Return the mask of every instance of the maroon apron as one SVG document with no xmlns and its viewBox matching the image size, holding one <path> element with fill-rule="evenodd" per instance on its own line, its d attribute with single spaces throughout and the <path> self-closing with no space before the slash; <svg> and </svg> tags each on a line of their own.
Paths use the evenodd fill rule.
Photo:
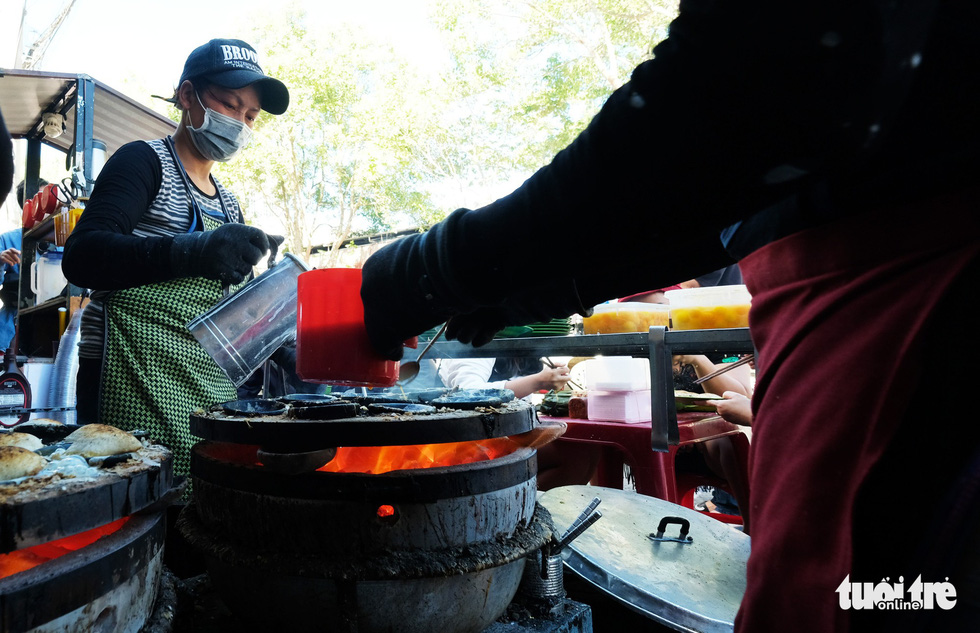
<svg viewBox="0 0 980 633">
<path fill-rule="evenodd" d="M 879 209 L 789 236 L 760 249 L 739 263 L 753 299 L 750 322 L 758 353 L 752 452 L 750 467 L 752 550 L 748 566 L 748 587 L 734 628 L 739 632 L 794 631 L 848 631 L 853 614 L 840 606 L 836 589 L 853 570 L 855 534 L 871 529 L 901 529 L 889 526 L 889 517 L 880 517 L 880 525 L 855 525 L 855 500 L 871 469 L 890 448 L 912 393 L 923 376 L 923 337 L 931 316 L 949 288 L 978 255 L 980 190 L 895 208 Z M 879 582 L 881 578 L 851 579 Z"/>
</svg>

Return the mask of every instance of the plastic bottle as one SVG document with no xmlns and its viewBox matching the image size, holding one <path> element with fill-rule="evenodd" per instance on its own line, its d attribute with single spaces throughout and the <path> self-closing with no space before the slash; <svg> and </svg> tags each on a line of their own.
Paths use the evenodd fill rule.
<svg viewBox="0 0 980 633">
<path fill-rule="evenodd" d="M 13 348 L 8 348 L 4 354 L 4 370 L 0 377 L 0 422 L 5 426 L 12 426 L 28 419 L 30 414 L 28 410 L 31 405 L 31 390 L 29 382 L 17 367 L 16 358 Z"/>
</svg>

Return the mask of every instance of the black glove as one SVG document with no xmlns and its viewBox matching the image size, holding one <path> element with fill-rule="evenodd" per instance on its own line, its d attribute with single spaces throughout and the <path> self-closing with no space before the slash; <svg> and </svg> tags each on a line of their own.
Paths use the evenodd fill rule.
<svg viewBox="0 0 980 633">
<path fill-rule="evenodd" d="M 442 298 L 433 286 L 432 279 L 426 274 L 422 254 L 428 234 L 418 234 L 403 238 L 371 255 L 362 268 L 361 298 L 364 306 L 364 320 L 368 336 L 376 352 L 390 360 L 400 360 L 403 354 L 403 341 L 442 323 L 458 311 Z"/>
<path fill-rule="evenodd" d="M 258 228 L 238 223 L 226 223 L 211 231 L 189 233 L 174 236 L 170 252 L 170 262 L 174 277 L 203 277 L 227 284 L 241 283 L 248 275 L 266 252 L 277 247 L 284 239 L 280 236 L 270 236 Z"/>
<path fill-rule="evenodd" d="M 497 306 L 479 308 L 469 313 L 457 315 L 449 321 L 446 331 L 446 339 L 453 339 L 479 347 L 491 341 L 497 332 L 508 326 L 519 326 L 548 321 L 554 318 L 564 318 L 574 313 L 589 317 L 593 310 L 584 306 L 580 298 L 574 278 L 554 282 L 543 288 L 534 288 L 515 294 Z"/>
<path fill-rule="evenodd" d="M 488 342 L 498 330 L 508 325 L 518 325 L 587 312 L 578 294 L 575 282 L 572 278 L 550 280 L 546 286 L 526 285 L 522 288 L 505 281 L 493 284 L 472 274 L 461 273 L 465 262 L 482 261 L 481 256 L 494 254 L 491 246 L 481 253 L 466 251 L 462 233 L 473 230 L 463 225 L 470 211 L 461 208 L 425 233 L 408 236 L 380 250 L 367 260 L 363 266 L 361 296 L 365 312 L 364 322 L 373 347 L 383 357 L 396 361 L 402 357 L 404 340 L 448 321 L 447 334 L 464 342 Z"/>
</svg>

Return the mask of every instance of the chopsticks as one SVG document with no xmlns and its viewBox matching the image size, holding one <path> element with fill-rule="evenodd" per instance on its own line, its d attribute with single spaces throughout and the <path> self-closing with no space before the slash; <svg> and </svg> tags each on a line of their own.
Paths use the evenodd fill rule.
<svg viewBox="0 0 980 633">
<path fill-rule="evenodd" d="M 754 360 L 754 354 L 750 354 L 734 362 L 724 364 L 723 367 L 694 381 L 694 383 L 699 385 L 728 371 L 737 367 L 745 364 Z"/>
</svg>

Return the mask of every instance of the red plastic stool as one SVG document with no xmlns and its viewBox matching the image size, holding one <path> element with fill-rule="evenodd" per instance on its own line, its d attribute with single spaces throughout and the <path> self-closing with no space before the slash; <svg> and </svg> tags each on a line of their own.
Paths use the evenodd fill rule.
<svg viewBox="0 0 980 633">
<path fill-rule="evenodd" d="M 567 424 L 567 431 L 557 441 L 559 446 L 564 442 L 583 443 L 595 446 L 600 452 L 599 468 L 596 477 L 597 486 L 623 489 L 623 463 L 628 464 L 634 477 L 637 492 L 676 503 L 680 502 L 675 469 L 675 458 L 678 447 L 724 437 L 729 438 L 738 461 L 737 477 L 742 478 L 743 490 L 748 490 L 748 439 L 738 426 L 730 423 L 713 413 L 689 413 L 678 413 L 679 445 L 670 447 L 668 452 L 655 452 L 650 448 L 651 426 L 649 421 L 629 424 L 624 423 L 561 418 L 554 418 Z"/>
<path fill-rule="evenodd" d="M 723 523 L 735 525 L 742 525 L 742 517 L 735 515 L 731 515 L 715 512 L 701 512 L 706 516 Z M 693 498 L 695 490 L 691 489 L 682 497 L 680 505 L 693 510 Z"/>
</svg>

